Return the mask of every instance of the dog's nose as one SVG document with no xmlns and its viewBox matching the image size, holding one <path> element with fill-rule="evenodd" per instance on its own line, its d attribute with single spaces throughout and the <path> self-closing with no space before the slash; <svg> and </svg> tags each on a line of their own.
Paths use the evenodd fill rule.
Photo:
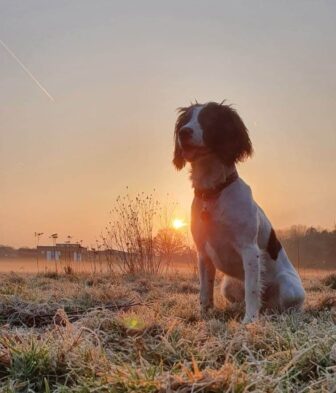
<svg viewBox="0 0 336 393">
<path fill-rule="evenodd" d="M 179 137 L 181 141 L 181 142 L 185 142 L 191 139 L 193 132 L 192 128 L 188 127 L 182 127 L 179 132 Z"/>
</svg>

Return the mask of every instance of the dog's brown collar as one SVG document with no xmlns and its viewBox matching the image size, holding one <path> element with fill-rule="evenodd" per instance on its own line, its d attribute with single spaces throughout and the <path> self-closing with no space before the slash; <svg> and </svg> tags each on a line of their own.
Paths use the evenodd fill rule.
<svg viewBox="0 0 336 393">
<path fill-rule="evenodd" d="M 238 178 L 238 174 L 236 170 L 228 176 L 225 182 L 219 184 L 215 187 L 210 189 L 199 189 L 195 188 L 194 191 L 194 195 L 199 198 L 205 201 L 212 199 L 216 199 L 223 190 L 231 184 Z"/>
</svg>

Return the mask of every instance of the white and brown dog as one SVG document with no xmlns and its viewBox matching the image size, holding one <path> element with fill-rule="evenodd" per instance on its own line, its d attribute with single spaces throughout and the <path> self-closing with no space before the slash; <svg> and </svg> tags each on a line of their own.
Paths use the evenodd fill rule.
<svg viewBox="0 0 336 393">
<path fill-rule="evenodd" d="M 284 310 L 301 308 L 304 302 L 305 294 L 300 278 L 278 240 L 270 222 L 263 211 L 254 200 L 250 188 L 237 174 L 236 163 L 252 155 L 252 147 L 247 129 L 237 112 L 230 106 L 213 102 L 201 105 L 197 103 L 188 107 L 180 108 L 175 128 L 175 148 L 173 162 L 177 169 L 182 169 L 188 161 L 191 165 L 191 179 L 195 195 L 192 205 L 192 216 L 191 229 L 198 253 L 200 284 L 200 299 L 202 310 L 206 311 L 213 306 L 213 293 L 216 268 L 225 273 L 222 286 L 224 296 L 230 301 L 245 301 L 245 316 L 243 322 L 247 323 L 257 320 L 261 308 Z"/>
</svg>

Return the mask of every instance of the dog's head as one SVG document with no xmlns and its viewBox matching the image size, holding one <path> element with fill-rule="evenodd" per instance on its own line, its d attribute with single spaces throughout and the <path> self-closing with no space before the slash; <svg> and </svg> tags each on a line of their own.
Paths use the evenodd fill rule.
<svg viewBox="0 0 336 393">
<path fill-rule="evenodd" d="M 177 169 L 182 169 L 185 165 L 187 161 L 192 162 L 205 155 L 211 154 L 215 154 L 224 164 L 229 166 L 243 160 L 252 154 L 252 146 L 247 129 L 239 115 L 231 106 L 220 103 L 210 102 L 206 104 L 195 104 L 188 107 L 179 108 L 179 115 L 175 127 L 175 146 L 173 163 Z"/>
</svg>

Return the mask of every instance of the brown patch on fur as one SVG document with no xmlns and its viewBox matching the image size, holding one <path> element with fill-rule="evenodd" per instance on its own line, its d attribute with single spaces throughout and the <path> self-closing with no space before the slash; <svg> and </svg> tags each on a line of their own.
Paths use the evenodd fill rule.
<svg viewBox="0 0 336 393">
<path fill-rule="evenodd" d="M 277 237 L 273 228 L 271 228 L 271 230 L 268 243 L 267 246 L 267 251 L 270 256 L 272 259 L 272 260 L 276 261 L 279 253 L 282 248 L 282 246 Z"/>
<path fill-rule="evenodd" d="M 230 166 L 251 156 L 253 151 L 251 141 L 248 134 L 248 131 L 244 123 L 236 111 L 231 106 L 227 105 L 210 102 L 202 110 L 199 115 L 199 122 L 204 132 L 204 139 L 205 143 L 221 160 L 224 164 Z"/>
</svg>

